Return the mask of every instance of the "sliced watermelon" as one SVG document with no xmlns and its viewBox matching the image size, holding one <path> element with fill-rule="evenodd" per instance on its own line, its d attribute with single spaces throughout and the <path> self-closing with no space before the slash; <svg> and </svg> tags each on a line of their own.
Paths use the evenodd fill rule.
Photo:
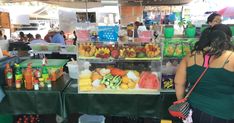
<svg viewBox="0 0 234 123">
<path fill-rule="evenodd" d="M 152 74 L 151 72 L 142 72 L 140 78 L 140 80 L 138 84 L 140 88 L 155 89 L 159 88 L 159 82 L 158 78 L 156 74 Z"/>
</svg>

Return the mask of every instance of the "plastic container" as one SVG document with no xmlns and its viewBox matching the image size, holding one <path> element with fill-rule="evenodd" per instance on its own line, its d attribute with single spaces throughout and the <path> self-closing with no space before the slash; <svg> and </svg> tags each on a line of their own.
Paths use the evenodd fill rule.
<svg viewBox="0 0 234 123">
<path fill-rule="evenodd" d="M 78 66 L 77 62 L 73 62 L 71 61 L 67 63 L 67 65 L 69 73 L 70 78 L 75 79 L 79 78 L 78 77 Z"/>
<path fill-rule="evenodd" d="M 167 38 L 172 38 L 174 35 L 174 27 L 164 27 L 164 37 Z"/>
<path fill-rule="evenodd" d="M 69 52 L 76 52 L 76 46 L 74 45 L 67 45 L 66 47 L 66 51 Z"/>
<path fill-rule="evenodd" d="M 101 115 L 89 115 L 85 114 L 81 116 L 80 117 L 78 123 L 105 123 L 105 117 Z"/>
<path fill-rule="evenodd" d="M 194 27 L 190 27 L 192 28 L 186 28 L 185 30 L 185 34 L 187 38 L 194 38 L 196 33 L 196 28 Z"/>
</svg>

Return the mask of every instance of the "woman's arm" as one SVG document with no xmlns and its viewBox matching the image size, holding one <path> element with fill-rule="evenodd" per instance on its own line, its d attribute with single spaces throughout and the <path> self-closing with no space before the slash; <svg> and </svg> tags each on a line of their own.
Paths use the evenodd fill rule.
<svg viewBox="0 0 234 123">
<path fill-rule="evenodd" d="M 184 58 L 183 58 L 178 67 L 176 73 L 174 81 L 175 81 L 175 87 L 177 100 L 179 100 L 183 98 L 184 98 L 185 93 L 186 77 L 186 69 L 187 65 L 186 61 L 186 57 Z"/>
</svg>

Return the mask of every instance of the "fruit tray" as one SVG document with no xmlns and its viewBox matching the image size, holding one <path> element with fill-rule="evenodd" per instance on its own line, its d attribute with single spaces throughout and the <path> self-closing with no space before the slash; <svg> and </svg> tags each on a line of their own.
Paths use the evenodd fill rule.
<svg viewBox="0 0 234 123">
<path fill-rule="evenodd" d="M 108 67 L 106 68 L 96 68 L 95 70 L 91 71 L 87 69 L 85 70 L 80 71 L 80 73 L 78 79 L 78 91 L 81 93 L 90 93 L 119 94 L 123 93 L 124 94 L 159 94 L 161 82 L 160 81 L 159 73 L 155 72 L 147 71 L 142 71 L 140 72 L 136 70 L 127 70 L 121 69 L 114 67 Z"/>
<path fill-rule="evenodd" d="M 88 59 L 88 58 L 92 59 L 96 58 L 109 59 L 116 59 L 135 60 L 160 60 L 161 58 L 161 45 L 156 43 L 149 43 L 142 45 L 133 45 L 129 46 L 116 44 L 106 44 L 94 43 L 88 42 L 90 43 L 80 43 L 78 46 L 78 58 Z"/>
</svg>

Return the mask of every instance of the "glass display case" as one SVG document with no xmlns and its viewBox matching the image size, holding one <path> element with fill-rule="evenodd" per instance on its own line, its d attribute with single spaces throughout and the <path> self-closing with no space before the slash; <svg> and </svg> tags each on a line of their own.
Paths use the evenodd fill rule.
<svg viewBox="0 0 234 123">
<path fill-rule="evenodd" d="M 191 52 L 194 46 L 198 39 L 194 38 L 173 38 L 171 39 L 162 39 L 163 45 L 164 43 L 163 56 L 162 65 L 162 69 L 161 74 L 162 72 L 161 87 L 161 92 L 175 92 L 175 87 L 174 80 L 177 67 L 179 64 L 182 58 Z"/>
<path fill-rule="evenodd" d="M 150 42 L 113 42 L 92 42 L 89 41 L 77 43 L 78 52 L 77 57 L 79 69 L 78 84 L 78 93 L 87 93 L 110 94 L 159 94 L 161 86 L 161 79 L 162 47 L 162 43 Z"/>
</svg>

